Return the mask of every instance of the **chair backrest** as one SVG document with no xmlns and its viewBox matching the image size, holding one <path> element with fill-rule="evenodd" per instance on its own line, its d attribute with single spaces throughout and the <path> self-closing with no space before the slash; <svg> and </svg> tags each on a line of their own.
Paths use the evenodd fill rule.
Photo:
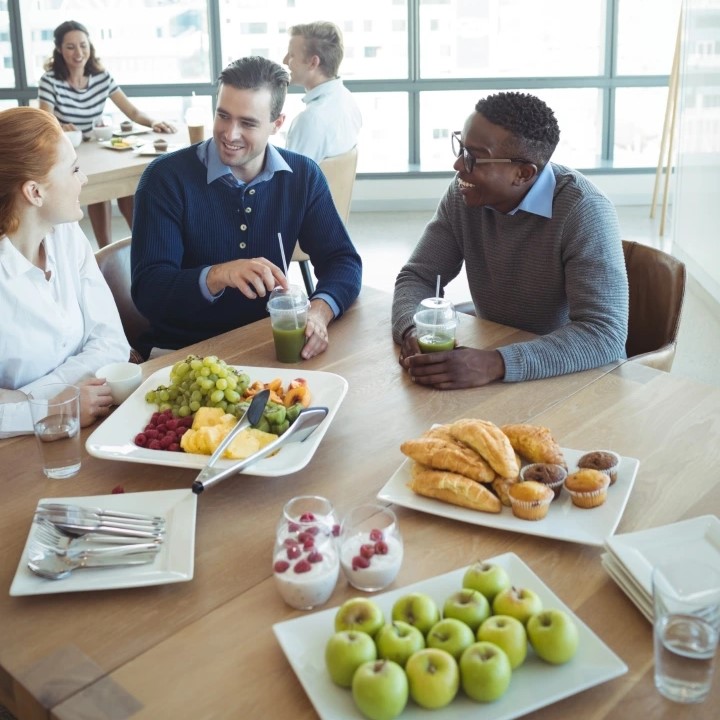
<svg viewBox="0 0 720 720">
<path fill-rule="evenodd" d="M 132 348 L 138 348 L 141 335 L 150 327 L 148 320 L 138 311 L 131 297 L 131 238 L 127 237 L 98 250 L 95 255 L 99 267 L 109 286 L 115 300 L 126 336 Z"/>
<path fill-rule="evenodd" d="M 349 218 L 352 196 L 356 173 L 358 153 L 357 145 L 344 154 L 323 159 L 319 165 L 328 183 L 332 198 L 338 213 L 345 225 Z M 308 254 L 303 253 L 297 242 L 291 259 L 300 263 L 303 276 L 308 294 L 312 293 L 314 289 Z"/>
<path fill-rule="evenodd" d="M 670 372 L 674 358 L 686 284 L 686 266 L 678 259 L 660 250 L 632 241 L 622 241 L 629 286 L 629 315 L 626 353 L 629 360 Z"/>
</svg>

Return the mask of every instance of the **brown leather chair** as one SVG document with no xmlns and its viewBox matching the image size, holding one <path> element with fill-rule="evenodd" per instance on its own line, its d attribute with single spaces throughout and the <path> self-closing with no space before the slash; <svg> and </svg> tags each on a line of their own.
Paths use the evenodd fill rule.
<svg viewBox="0 0 720 720">
<path fill-rule="evenodd" d="M 95 255 L 99 267 L 113 294 L 127 339 L 133 349 L 132 358 L 143 360 L 135 350 L 139 346 L 139 340 L 141 336 L 150 326 L 149 322 L 137 309 L 131 297 L 131 238 L 127 237 L 98 250 Z"/>
<path fill-rule="evenodd" d="M 632 241 L 622 241 L 629 284 L 629 306 L 628 337 L 626 343 L 627 359 L 652 367 L 670 372 L 674 359 L 686 284 L 686 267 L 680 260 L 660 250 Z"/>
<path fill-rule="evenodd" d="M 626 352 L 628 360 L 669 372 L 674 360 L 686 282 L 686 266 L 678 259 L 660 250 L 632 241 L 622 241 L 629 286 L 629 303 L 628 336 L 626 342 Z M 476 315 L 472 301 L 458 304 L 455 308 L 460 312 Z"/>
<path fill-rule="evenodd" d="M 358 152 L 356 146 L 344 154 L 324 159 L 318 164 L 327 180 L 334 203 L 338 213 L 344 224 L 348 221 L 350 211 L 352 195 L 356 174 Z M 314 291 L 314 281 L 308 255 L 303 253 L 297 242 L 291 260 L 299 262 L 301 271 L 308 296 Z"/>
</svg>

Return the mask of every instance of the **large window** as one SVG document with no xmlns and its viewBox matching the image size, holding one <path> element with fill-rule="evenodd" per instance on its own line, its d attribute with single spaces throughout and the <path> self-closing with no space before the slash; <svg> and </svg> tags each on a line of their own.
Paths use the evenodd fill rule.
<svg viewBox="0 0 720 720">
<path fill-rule="evenodd" d="M 521 90 L 539 95 L 554 109 L 562 130 L 555 161 L 585 170 L 638 168 L 654 169 L 657 160 L 679 13 L 679 0 L 555 0 L 543 3 L 532 0 L 365 0 L 359 3 L 318 0 L 35 0 L 0 4 L 0 107 L 36 102 L 38 81 L 53 46 L 53 29 L 64 20 L 75 19 L 86 25 L 102 62 L 137 105 L 151 114 L 181 121 L 194 93 L 210 116 L 217 75 L 228 62 L 244 55 L 257 54 L 283 62 L 292 25 L 322 19 L 334 21 L 344 31 L 345 57 L 339 72 L 356 98 L 364 116 L 358 172 L 386 174 L 451 172 L 450 132 L 460 128 L 479 98 L 500 90 Z M 294 87 L 287 100 L 285 129 L 302 108 L 302 88 Z M 117 109 L 109 102 L 106 112 L 117 115 Z M 282 145 L 283 131 L 272 139 Z"/>
</svg>

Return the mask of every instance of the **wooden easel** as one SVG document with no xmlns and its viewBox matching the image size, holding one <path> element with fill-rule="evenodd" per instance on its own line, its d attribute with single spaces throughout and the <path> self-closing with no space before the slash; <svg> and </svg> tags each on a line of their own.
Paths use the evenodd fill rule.
<svg viewBox="0 0 720 720">
<path fill-rule="evenodd" d="M 677 102 L 679 90 L 679 78 L 681 43 L 682 25 L 682 12 L 681 10 L 678 25 L 675 48 L 670 78 L 659 156 L 656 173 L 650 211 L 650 218 L 654 217 L 660 180 L 663 173 L 663 161 L 667 145 L 667 154 L 664 167 L 665 176 L 659 232 L 659 236 L 664 236 L 665 222 L 666 217 L 669 191 L 669 182 L 672 171 L 672 166 L 677 109 Z"/>
</svg>

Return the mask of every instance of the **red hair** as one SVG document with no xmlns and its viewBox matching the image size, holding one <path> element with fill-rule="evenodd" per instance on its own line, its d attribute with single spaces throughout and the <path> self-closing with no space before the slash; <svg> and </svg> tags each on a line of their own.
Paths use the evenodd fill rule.
<svg viewBox="0 0 720 720">
<path fill-rule="evenodd" d="M 57 119 L 52 115 L 40 109 L 27 107 L 18 107 L 0 111 L 0 237 L 13 232 L 18 228 L 20 220 L 16 206 L 23 184 L 30 180 L 44 182 L 57 160 L 59 144 L 63 131 Z"/>
</svg>

